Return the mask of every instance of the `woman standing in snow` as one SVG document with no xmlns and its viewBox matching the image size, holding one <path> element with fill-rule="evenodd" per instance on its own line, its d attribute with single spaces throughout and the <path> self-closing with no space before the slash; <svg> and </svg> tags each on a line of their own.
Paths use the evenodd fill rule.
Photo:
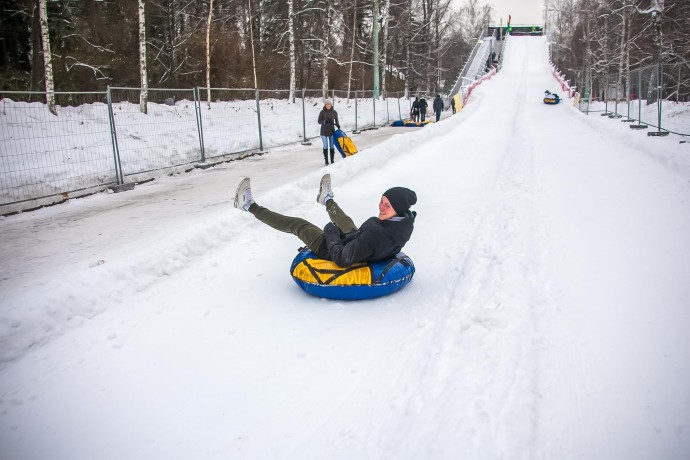
<svg viewBox="0 0 690 460">
<path fill-rule="evenodd" d="M 332 108 L 332 103 L 330 99 L 326 98 L 324 101 L 324 107 L 321 111 L 318 117 L 318 122 L 321 126 L 320 131 L 320 135 L 322 140 L 325 165 L 329 165 L 328 157 L 329 149 L 330 147 L 330 164 L 334 163 L 335 149 L 335 140 L 334 136 L 336 127 L 340 129 L 337 111 Z"/>
</svg>

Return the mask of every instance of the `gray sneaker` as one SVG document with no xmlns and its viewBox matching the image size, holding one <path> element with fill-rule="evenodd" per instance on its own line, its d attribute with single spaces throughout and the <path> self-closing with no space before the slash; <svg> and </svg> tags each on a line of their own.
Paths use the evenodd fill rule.
<svg viewBox="0 0 690 460">
<path fill-rule="evenodd" d="M 250 178 L 245 177 L 238 186 L 235 196 L 234 203 L 234 207 L 240 209 L 244 211 L 248 211 L 249 207 L 255 202 L 252 195 L 250 183 Z"/>
<path fill-rule="evenodd" d="M 334 195 L 331 186 L 331 178 L 330 174 L 325 174 L 322 178 L 320 184 L 319 192 L 317 196 L 317 202 L 325 206 L 327 201 L 333 199 Z"/>
</svg>

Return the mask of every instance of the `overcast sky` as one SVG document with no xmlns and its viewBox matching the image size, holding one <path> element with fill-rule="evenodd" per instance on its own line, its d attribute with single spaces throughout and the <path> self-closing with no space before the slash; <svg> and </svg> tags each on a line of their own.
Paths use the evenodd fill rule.
<svg viewBox="0 0 690 460">
<path fill-rule="evenodd" d="M 512 23 L 516 25 L 519 24 L 542 24 L 543 20 L 542 5 L 545 0 L 482 0 L 482 4 L 488 4 L 493 6 L 492 13 L 493 20 L 498 24 L 501 17 L 505 26 L 509 13 L 512 17 Z M 464 0 L 455 0 L 455 6 L 463 4 Z"/>
</svg>

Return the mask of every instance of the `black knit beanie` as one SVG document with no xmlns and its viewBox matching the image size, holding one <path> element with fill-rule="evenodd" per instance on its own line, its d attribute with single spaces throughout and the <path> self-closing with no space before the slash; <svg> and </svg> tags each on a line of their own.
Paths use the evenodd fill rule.
<svg viewBox="0 0 690 460">
<path fill-rule="evenodd" d="M 396 213 L 400 215 L 406 212 L 413 205 L 417 202 L 417 198 L 415 192 L 405 187 L 393 187 L 385 192 L 383 195 L 388 199 Z"/>
</svg>

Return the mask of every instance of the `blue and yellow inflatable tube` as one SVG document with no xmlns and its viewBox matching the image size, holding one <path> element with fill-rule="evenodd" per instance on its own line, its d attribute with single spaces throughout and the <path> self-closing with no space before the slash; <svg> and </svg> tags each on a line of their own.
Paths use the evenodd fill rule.
<svg viewBox="0 0 690 460">
<path fill-rule="evenodd" d="M 543 102 L 548 105 L 555 105 L 559 103 L 561 99 L 556 96 L 556 97 L 544 97 Z"/>
<path fill-rule="evenodd" d="M 392 127 L 421 127 L 425 126 L 433 121 L 430 119 L 431 118 L 427 119 L 423 122 L 416 122 L 409 119 L 403 120 L 397 120 L 392 123 L 391 124 Z"/>
<path fill-rule="evenodd" d="M 351 139 L 346 133 L 339 129 L 334 132 L 335 145 L 337 149 L 343 158 L 344 158 L 355 154 L 359 152 L 354 143 Z"/>
<path fill-rule="evenodd" d="M 356 264 L 347 268 L 340 267 L 331 261 L 319 259 L 309 250 L 305 249 L 300 251 L 293 261 L 290 270 L 292 277 L 296 284 L 308 294 L 318 297 L 336 300 L 358 300 L 376 298 L 396 292 L 406 286 L 411 280 L 415 272 L 415 267 L 410 258 L 403 253 L 399 253 L 393 258 L 376 262 Z"/>
</svg>

